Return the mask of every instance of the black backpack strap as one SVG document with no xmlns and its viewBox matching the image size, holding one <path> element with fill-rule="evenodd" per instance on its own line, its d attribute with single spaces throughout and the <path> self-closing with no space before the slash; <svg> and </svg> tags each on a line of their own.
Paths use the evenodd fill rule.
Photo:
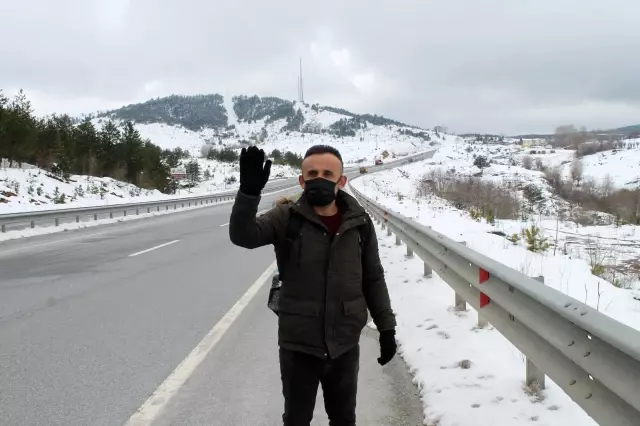
<svg viewBox="0 0 640 426">
<path fill-rule="evenodd" d="M 360 235 L 360 243 L 361 247 L 365 246 L 368 242 L 369 237 L 371 232 L 371 228 L 373 225 L 371 218 L 366 212 L 365 214 L 366 223 L 367 224 L 358 226 L 358 230 Z"/>
<path fill-rule="evenodd" d="M 281 261 L 285 263 L 289 261 L 292 246 L 294 242 L 300 235 L 304 219 L 301 215 L 291 210 L 285 231 L 285 239 L 282 246 L 281 253 Z M 280 281 L 283 281 L 285 271 L 279 263 L 278 268 Z"/>
</svg>

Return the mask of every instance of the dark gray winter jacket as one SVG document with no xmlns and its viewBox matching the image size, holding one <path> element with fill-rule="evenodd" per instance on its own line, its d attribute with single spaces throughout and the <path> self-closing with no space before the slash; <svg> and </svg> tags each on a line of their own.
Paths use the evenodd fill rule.
<svg viewBox="0 0 640 426">
<path fill-rule="evenodd" d="M 342 224 L 333 239 L 327 235 L 327 230 L 303 195 L 297 202 L 278 205 L 260 217 L 256 218 L 260 197 L 246 195 L 238 191 L 231 215 L 229 229 L 231 242 L 239 246 L 251 249 L 273 244 L 280 264 L 287 271 L 281 290 L 279 306 L 279 344 L 282 348 L 299 351 L 325 358 L 336 358 L 357 344 L 362 330 L 366 324 L 368 309 L 379 331 L 395 328 L 396 322 L 392 310 L 379 254 L 375 229 L 368 215 L 355 199 L 342 190 L 338 192 L 337 203 L 342 215 Z M 289 258 L 284 259 L 285 232 L 290 215 L 300 215 L 304 218 L 300 234 L 291 244 Z M 358 227 L 366 227 L 368 238 L 362 241 Z"/>
</svg>

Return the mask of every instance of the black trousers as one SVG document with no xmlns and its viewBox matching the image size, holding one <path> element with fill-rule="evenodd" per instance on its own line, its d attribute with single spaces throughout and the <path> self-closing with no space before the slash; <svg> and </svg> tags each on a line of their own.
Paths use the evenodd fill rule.
<svg viewBox="0 0 640 426">
<path fill-rule="evenodd" d="M 357 345 L 335 360 L 324 360 L 304 353 L 287 350 L 280 348 L 280 364 L 283 394 L 285 402 L 283 418 L 284 426 L 309 426 L 313 416 L 319 383 L 322 385 L 325 409 L 329 419 L 329 426 L 356 426 L 356 400 L 360 350 L 359 345 Z"/>
</svg>

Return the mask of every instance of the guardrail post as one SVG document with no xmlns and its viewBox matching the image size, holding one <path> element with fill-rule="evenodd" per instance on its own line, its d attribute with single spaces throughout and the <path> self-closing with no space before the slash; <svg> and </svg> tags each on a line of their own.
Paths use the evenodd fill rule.
<svg viewBox="0 0 640 426">
<path fill-rule="evenodd" d="M 94 220 L 97 221 L 98 219 L 98 214 L 96 213 L 94 213 Z"/>
<path fill-rule="evenodd" d="M 35 222 L 33 219 L 30 224 L 32 229 L 35 228 Z M 3 231 L 4 233 L 4 228 Z"/>
<path fill-rule="evenodd" d="M 392 235 L 392 231 L 390 227 L 388 225 L 387 228 L 387 236 L 391 236 Z"/>
<path fill-rule="evenodd" d="M 406 257 L 407 258 L 412 258 L 414 253 L 413 252 L 413 251 L 409 245 L 410 244 L 407 244 Z"/>
<path fill-rule="evenodd" d="M 139 215 L 139 208 L 136 208 L 136 215 Z"/>
<path fill-rule="evenodd" d="M 429 266 L 425 261 L 424 264 L 424 276 L 428 278 L 431 278 L 432 276 L 432 270 L 431 266 Z"/>
<path fill-rule="evenodd" d="M 182 204 L 182 208 L 184 208 L 185 204 L 184 206 L 184 201 Z"/>
<path fill-rule="evenodd" d="M 2 233 L 5 233 L 6 231 L 6 227 L 4 223 L 3 225 L 2 223 L 1 228 Z"/>
<path fill-rule="evenodd" d="M 147 213 L 150 213 L 151 208 L 149 206 L 147 209 Z"/>
<path fill-rule="evenodd" d="M 189 200 L 188 205 L 188 207 L 191 207 L 191 203 Z M 184 208 L 184 203 L 183 206 Z"/>
<path fill-rule="evenodd" d="M 109 218 L 112 219 L 113 217 L 113 212 L 109 212 Z"/>
<path fill-rule="evenodd" d="M 78 215 L 76 215 L 76 223 L 79 223 L 80 219 L 80 216 Z"/>
<path fill-rule="evenodd" d="M 55 218 L 55 225 L 56 227 L 59 226 L 59 218 Z"/>
<path fill-rule="evenodd" d="M 454 308 L 455 311 L 466 311 L 467 305 L 465 299 L 461 297 L 458 293 L 455 293 Z M 478 324 L 480 327 L 481 321 L 481 319 L 479 315 L 478 317 Z M 463 241 L 459 243 L 465 246 L 467 245 L 466 241 Z"/>
<path fill-rule="evenodd" d="M 544 372 L 540 369 L 527 357 L 526 362 L 525 380 L 527 386 L 536 386 L 539 390 L 545 389 L 545 376 Z M 544 284 L 544 277 L 542 276 L 532 278 Z"/>
<path fill-rule="evenodd" d="M 395 244 L 397 245 L 401 245 L 402 242 L 399 236 L 397 234 L 396 236 L 396 240 Z"/>
<path fill-rule="evenodd" d="M 127 213 L 126 208 L 123 213 L 123 216 L 127 216 Z"/>
</svg>

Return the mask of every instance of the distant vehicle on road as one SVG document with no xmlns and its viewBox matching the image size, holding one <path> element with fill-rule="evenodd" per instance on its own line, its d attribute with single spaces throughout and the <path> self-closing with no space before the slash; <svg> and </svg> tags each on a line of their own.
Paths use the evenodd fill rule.
<svg viewBox="0 0 640 426">
<path fill-rule="evenodd" d="M 364 174 L 368 172 L 367 168 L 365 167 L 360 167 L 359 170 L 360 174 Z"/>
<path fill-rule="evenodd" d="M 375 162 L 376 167 L 378 165 L 382 165 L 383 163 L 384 162 L 380 159 L 376 159 Z"/>
</svg>

